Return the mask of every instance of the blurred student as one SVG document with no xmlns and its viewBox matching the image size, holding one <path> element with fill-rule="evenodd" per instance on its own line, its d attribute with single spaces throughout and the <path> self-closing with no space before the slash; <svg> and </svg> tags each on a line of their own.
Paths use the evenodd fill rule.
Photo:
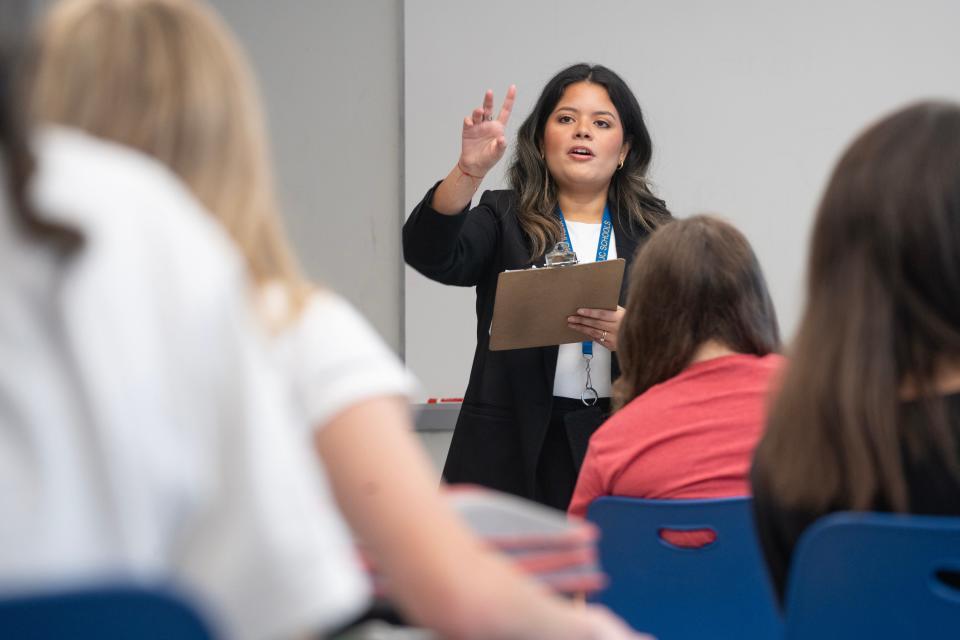
<svg viewBox="0 0 960 640">
<path fill-rule="evenodd" d="M 638 252 L 632 269 L 626 311 L 619 337 L 622 373 L 613 390 L 618 411 L 593 434 L 569 511 L 584 516 L 591 501 L 600 496 L 613 495 L 657 499 L 715 498 L 749 495 L 749 463 L 764 426 L 767 395 L 772 380 L 782 363 L 777 319 L 760 266 L 746 238 L 730 224 L 711 217 L 697 216 L 664 224 Z"/>
<path fill-rule="evenodd" d="M 247 258 L 262 319 L 274 334 L 273 348 L 318 452 L 324 460 L 340 507 L 391 583 L 393 599 L 411 622 L 437 630 L 446 637 L 509 638 L 609 638 L 634 637 L 620 622 L 601 609 L 576 608 L 525 579 L 504 560 L 484 550 L 439 496 L 429 462 L 413 436 L 406 397 L 412 383 L 400 364 L 357 313 L 335 293 L 313 287 L 300 272 L 284 235 L 273 191 L 264 129 L 254 84 L 243 56 L 224 25 L 203 3 L 180 0 L 68 0 L 53 7 L 40 33 L 32 90 L 32 111 L 37 120 L 71 125 L 146 152 L 169 166 L 192 190 L 233 237 Z"/>
<path fill-rule="evenodd" d="M 776 586 L 782 597 L 793 550 L 802 532 L 819 517 L 840 510 L 960 515 L 960 104 L 925 101 L 893 113 L 864 131 L 842 155 L 828 184 L 815 221 L 809 264 L 807 302 L 780 393 L 772 407 L 766 432 L 758 448 L 752 473 L 755 513 L 760 538 Z"/>
<path fill-rule="evenodd" d="M 284 638 L 342 623 L 362 608 L 368 588 L 330 492 L 295 431 L 300 422 L 269 359 L 261 333 L 249 309 L 247 272 L 228 238 L 173 175 L 158 162 L 138 152 L 67 130 L 45 130 L 34 139 L 35 158 L 8 102 L 9 70 L 3 59 L 0 102 L 0 424 L 0 588 L 4 593 L 75 588 L 100 582 L 178 583 L 229 638 Z"/>
</svg>

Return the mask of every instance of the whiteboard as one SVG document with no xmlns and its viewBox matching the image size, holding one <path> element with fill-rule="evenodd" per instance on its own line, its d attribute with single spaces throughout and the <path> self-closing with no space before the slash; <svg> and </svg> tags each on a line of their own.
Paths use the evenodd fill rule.
<svg viewBox="0 0 960 640">
<path fill-rule="evenodd" d="M 461 121 L 491 87 L 498 101 L 510 83 L 518 84 L 518 99 L 507 135 L 510 139 L 548 79 L 566 65 L 582 61 L 605 64 L 623 76 L 639 98 L 654 142 L 653 183 L 676 216 L 716 213 L 736 224 L 751 240 L 766 275 L 785 337 L 794 331 L 802 308 L 807 242 L 814 210 L 827 177 L 842 148 L 870 121 L 908 101 L 929 97 L 960 99 L 960 37 L 960 2 L 941 0 L 888 3 L 867 0 L 784 2 L 694 0 L 667 2 L 648 0 L 597 0 L 588 3 L 557 0 L 462 2 L 438 0 L 406 0 L 404 8 L 404 199 L 408 213 L 433 183 L 446 175 L 458 158 Z M 474 290 L 438 285 L 405 267 L 405 352 L 408 364 L 423 382 L 423 397 L 460 397 L 465 389 L 475 346 Z M 511 148 L 480 189 L 501 188 Z"/>
</svg>

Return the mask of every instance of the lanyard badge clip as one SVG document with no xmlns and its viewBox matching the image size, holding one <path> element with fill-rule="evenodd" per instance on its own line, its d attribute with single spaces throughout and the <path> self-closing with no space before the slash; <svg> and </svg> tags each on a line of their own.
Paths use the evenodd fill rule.
<svg viewBox="0 0 960 640">
<path fill-rule="evenodd" d="M 552 250 L 545 255 L 545 265 L 548 267 L 554 267 L 574 265 L 579 263 L 577 255 L 573 250 L 569 242 L 561 241 L 556 244 Z"/>
<path fill-rule="evenodd" d="M 581 394 L 581 400 L 585 406 L 592 406 L 596 404 L 599 398 L 599 394 L 592 384 L 591 373 L 591 361 L 593 357 L 592 353 L 584 353 L 583 355 L 585 362 L 586 378 L 585 387 Z"/>
</svg>

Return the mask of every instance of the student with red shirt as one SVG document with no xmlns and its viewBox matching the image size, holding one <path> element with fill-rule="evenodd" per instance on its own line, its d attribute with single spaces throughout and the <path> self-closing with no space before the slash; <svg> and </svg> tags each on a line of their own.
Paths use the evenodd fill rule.
<svg viewBox="0 0 960 640">
<path fill-rule="evenodd" d="M 604 494 L 659 499 L 693 499 L 748 495 L 751 456 L 764 428 L 766 401 L 770 384 L 782 362 L 776 316 L 759 264 L 746 238 L 731 225 L 711 217 L 699 216 L 669 223 L 653 234 L 637 255 L 632 270 L 626 311 L 619 335 L 622 374 L 614 386 L 615 405 L 620 409 L 593 434 L 568 512 L 582 517 L 594 499 Z"/>
</svg>

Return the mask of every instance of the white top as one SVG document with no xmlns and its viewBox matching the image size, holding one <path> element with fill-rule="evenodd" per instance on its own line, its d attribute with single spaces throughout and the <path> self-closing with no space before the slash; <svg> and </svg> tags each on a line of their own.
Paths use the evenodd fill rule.
<svg viewBox="0 0 960 640">
<path fill-rule="evenodd" d="M 352 552 L 352 545 L 301 429 L 286 388 L 272 366 L 250 312 L 245 270 L 225 236 L 174 177 L 155 162 L 135 152 L 63 129 L 44 133 L 38 141 L 39 172 L 32 185 L 32 200 L 43 214 L 82 231 L 86 244 L 71 260 L 60 261 L 43 245 L 22 239 L 10 225 L 10 212 L 0 210 L 0 497 L 0 590 L 50 588 L 105 579 L 154 581 L 172 578 L 186 588 L 231 638 L 275 638 L 338 624 L 362 608 L 369 588 Z"/>
<path fill-rule="evenodd" d="M 580 399 L 586 383 L 586 372 L 581 343 L 559 345 L 556 373 L 553 392 L 554 396 Z M 572 247 L 578 258 L 579 263 L 595 263 L 601 228 L 601 224 L 566 221 Z M 591 376 L 592 384 L 601 398 L 611 396 L 611 352 L 598 342 L 594 342 L 591 364 Z M 611 239 L 607 258 L 611 260 L 618 258 L 613 234 L 611 231 Z"/>
<path fill-rule="evenodd" d="M 319 291 L 311 296 L 299 318 L 274 339 L 274 353 L 292 388 L 297 405 L 303 413 L 304 423 L 312 429 L 321 428 L 338 413 L 363 400 L 384 396 L 412 397 L 417 387 L 416 381 L 366 320 L 345 300 L 332 292 Z M 276 285 L 265 287 L 261 301 L 268 317 L 282 317 L 287 305 L 284 289 Z"/>
</svg>

